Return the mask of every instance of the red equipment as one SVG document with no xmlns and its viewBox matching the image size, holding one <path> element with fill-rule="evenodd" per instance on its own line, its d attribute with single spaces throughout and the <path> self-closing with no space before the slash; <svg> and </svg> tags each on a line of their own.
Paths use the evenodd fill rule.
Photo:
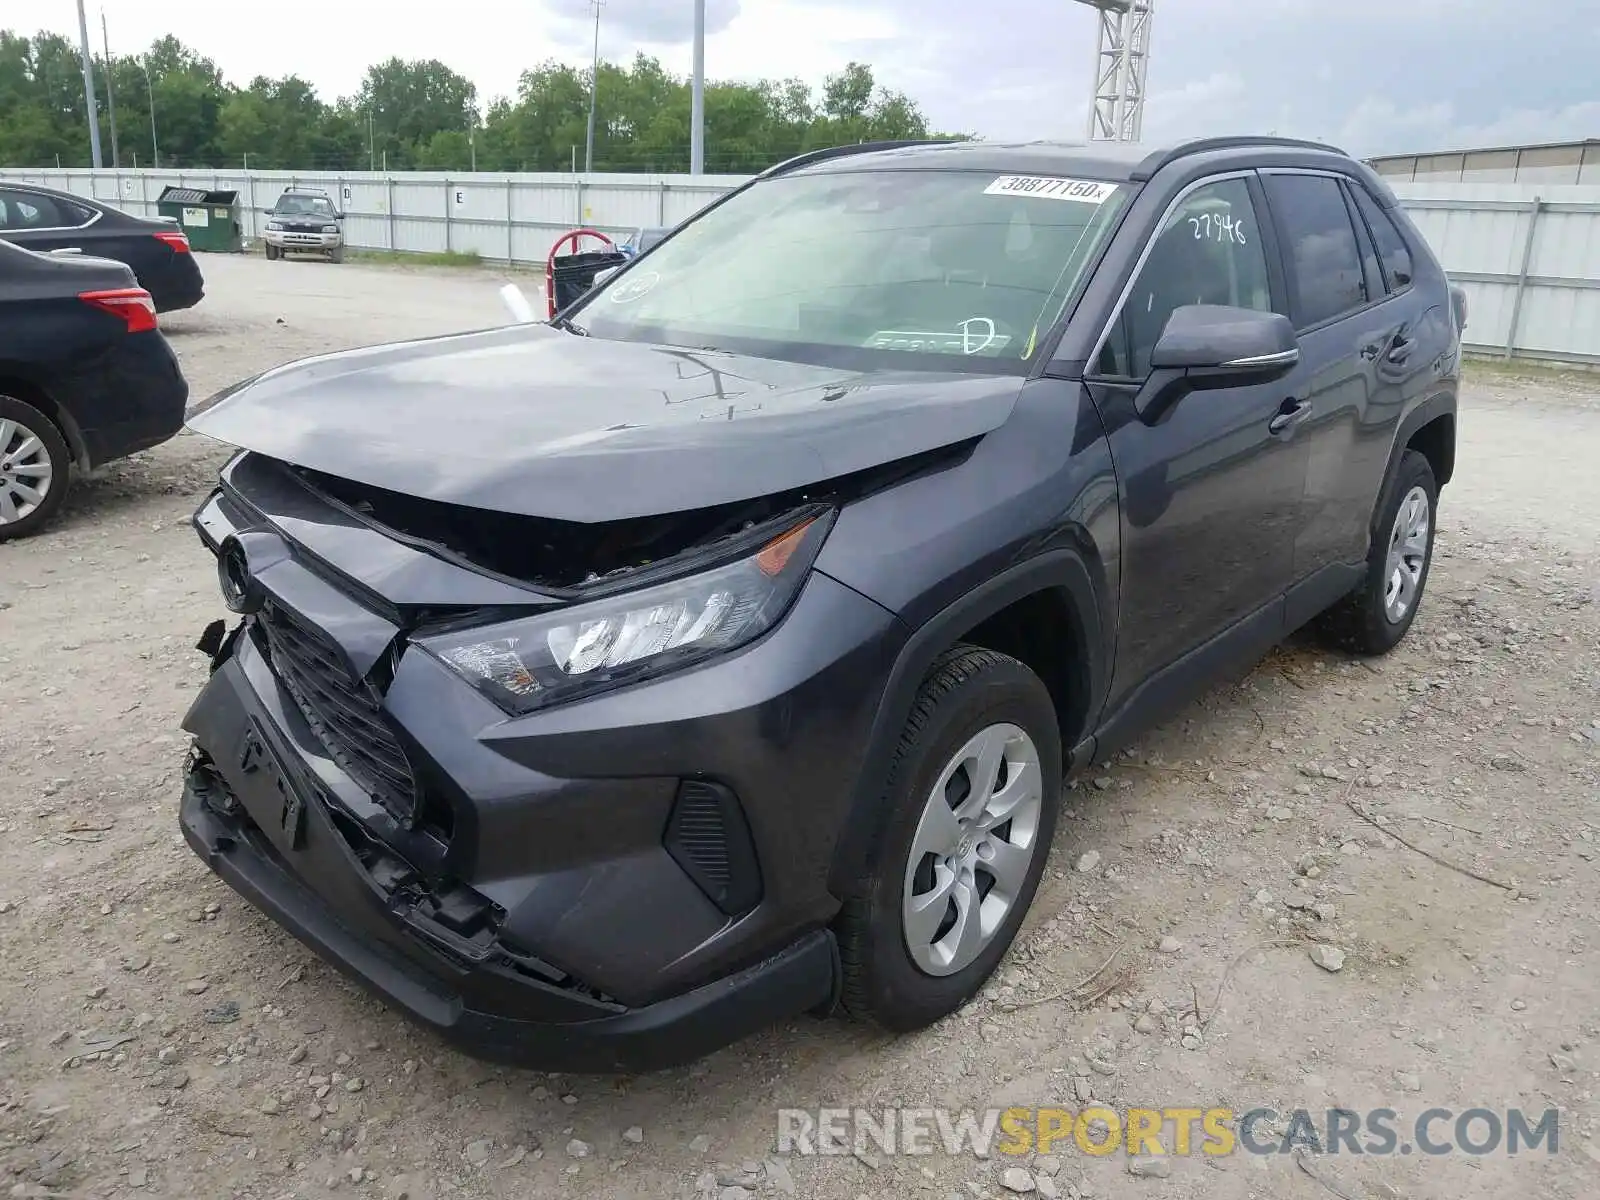
<svg viewBox="0 0 1600 1200">
<path fill-rule="evenodd" d="M 555 283 L 555 261 L 560 250 L 570 242 L 575 253 L 582 238 L 587 237 L 597 239 L 608 248 L 615 249 L 615 244 L 610 237 L 601 232 L 586 228 L 579 228 L 562 235 L 552 247 L 547 258 L 545 288 L 549 318 L 553 318 L 558 310 Z"/>
</svg>

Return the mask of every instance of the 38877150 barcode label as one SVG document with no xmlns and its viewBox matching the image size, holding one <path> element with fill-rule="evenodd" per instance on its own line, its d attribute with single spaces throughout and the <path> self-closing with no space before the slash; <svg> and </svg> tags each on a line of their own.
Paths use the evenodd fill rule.
<svg viewBox="0 0 1600 1200">
<path fill-rule="evenodd" d="M 1074 201 L 1099 205 L 1114 194 L 1117 185 L 1101 181 L 1048 177 L 1013 176 L 998 177 L 985 190 L 985 194 L 998 195 L 1016 195 Z"/>
</svg>

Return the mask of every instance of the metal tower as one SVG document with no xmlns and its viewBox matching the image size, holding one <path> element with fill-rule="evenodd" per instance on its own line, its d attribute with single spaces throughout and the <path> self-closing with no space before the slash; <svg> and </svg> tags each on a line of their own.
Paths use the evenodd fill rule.
<svg viewBox="0 0 1600 1200">
<path fill-rule="evenodd" d="M 1078 0 L 1097 10 L 1099 21 L 1098 43 L 1095 57 L 1094 84 L 1088 128 L 1089 141 L 1136 142 L 1140 140 L 1146 88 L 1150 31 L 1154 0 Z"/>
</svg>

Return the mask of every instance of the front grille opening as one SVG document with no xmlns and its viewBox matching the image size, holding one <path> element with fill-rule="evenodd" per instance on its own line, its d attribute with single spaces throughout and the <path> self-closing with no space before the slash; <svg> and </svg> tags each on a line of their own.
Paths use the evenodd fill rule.
<svg viewBox="0 0 1600 1200">
<path fill-rule="evenodd" d="M 408 828 L 416 827 L 419 810 L 419 793 L 414 772 L 379 703 L 375 690 L 349 673 L 338 650 L 317 631 L 279 605 L 269 604 L 262 612 L 260 622 L 269 664 L 334 762 L 397 821 Z"/>
</svg>

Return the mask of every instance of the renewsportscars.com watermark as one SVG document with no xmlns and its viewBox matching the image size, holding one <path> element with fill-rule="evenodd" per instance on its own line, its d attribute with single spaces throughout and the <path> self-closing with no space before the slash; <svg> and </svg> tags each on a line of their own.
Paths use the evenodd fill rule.
<svg viewBox="0 0 1600 1200">
<path fill-rule="evenodd" d="M 1273 1110 L 1184 1107 L 1114 1109 L 1092 1105 L 1081 1109 L 1018 1107 L 977 1111 L 928 1108 L 859 1108 L 779 1109 L 776 1152 L 781 1155 L 1015 1156 L 1076 1150 L 1090 1156 L 1127 1155 L 1225 1156 L 1241 1151 L 1255 1155 L 1291 1154 L 1300 1146 L 1319 1154 L 1410 1155 L 1558 1153 L 1559 1149 L 1559 1110 L 1529 1113 L 1517 1108 L 1429 1109 L 1409 1119 L 1392 1109 Z"/>
</svg>

